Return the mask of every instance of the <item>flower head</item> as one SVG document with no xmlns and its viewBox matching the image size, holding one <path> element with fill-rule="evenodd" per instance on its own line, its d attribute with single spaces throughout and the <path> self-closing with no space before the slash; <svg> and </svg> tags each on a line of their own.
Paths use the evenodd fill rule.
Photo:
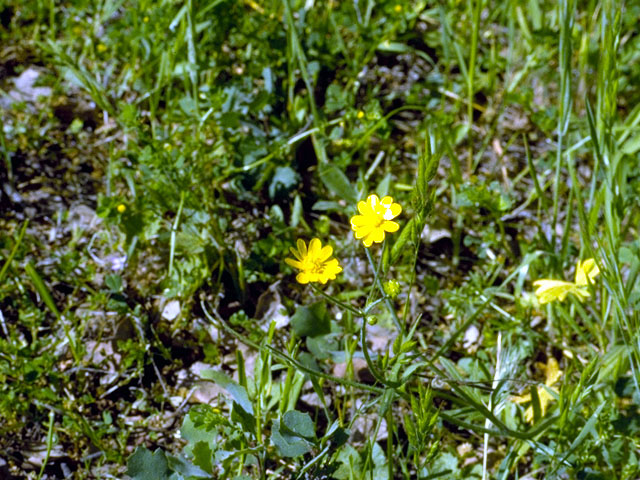
<svg viewBox="0 0 640 480">
<path fill-rule="evenodd" d="M 360 214 L 352 217 L 350 221 L 352 229 L 354 230 L 356 239 L 362 239 L 365 247 L 370 247 L 373 242 L 380 243 L 384 240 L 385 232 L 396 232 L 399 228 L 398 222 L 390 221 L 401 213 L 402 209 L 400 205 L 393 202 L 392 196 L 384 196 L 381 201 L 377 195 L 373 194 L 367 197 L 366 201 L 360 201 L 358 204 L 358 210 Z"/>
<path fill-rule="evenodd" d="M 308 249 L 304 240 L 300 239 L 297 240 L 297 249 L 290 247 L 291 252 L 296 259 L 286 258 L 285 262 L 289 265 L 300 270 L 296 277 L 297 281 L 302 284 L 306 284 L 312 282 L 319 282 L 324 284 L 329 280 L 333 280 L 342 270 L 337 259 L 330 258 L 333 252 L 333 248 L 328 245 L 322 247 L 321 242 L 318 238 L 314 238 L 309 242 Z"/>
<path fill-rule="evenodd" d="M 595 263 L 594 259 L 590 258 L 582 262 L 579 261 L 576 267 L 575 282 L 568 282 L 559 280 L 547 279 L 536 280 L 533 285 L 537 287 L 535 294 L 541 304 L 549 303 L 554 300 L 564 301 L 568 294 L 570 293 L 578 297 L 581 301 L 590 296 L 588 285 L 594 283 L 596 277 L 599 273 L 599 269 Z"/>
<path fill-rule="evenodd" d="M 558 393 L 558 389 L 552 386 L 558 382 L 563 372 L 559 368 L 557 360 L 553 357 L 549 357 L 546 364 L 538 362 L 536 364 L 537 368 L 541 370 L 545 373 L 545 386 L 538 386 L 537 391 L 540 407 L 540 412 L 541 416 L 545 416 L 549 403 L 555 399 L 553 395 L 548 391 L 551 390 Z M 512 397 L 512 401 L 516 403 L 526 403 L 531 402 L 532 398 L 530 392 L 524 395 Z M 525 412 L 525 420 L 529 423 L 533 423 L 534 418 L 533 407 L 529 406 Z"/>
</svg>

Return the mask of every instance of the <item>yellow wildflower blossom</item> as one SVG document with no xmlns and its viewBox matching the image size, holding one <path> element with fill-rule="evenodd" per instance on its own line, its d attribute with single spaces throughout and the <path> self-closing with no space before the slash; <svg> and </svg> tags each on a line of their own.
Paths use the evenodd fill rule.
<svg viewBox="0 0 640 480">
<path fill-rule="evenodd" d="M 554 300 L 564 301 L 568 294 L 571 293 L 579 298 L 581 301 L 590 296 L 588 285 L 594 283 L 596 277 L 599 273 L 599 269 L 595 263 L 594 259 L 590 258 L 582 262 L 579 261 L 576 268 L 575 281 L 571 282 L 549 279 L 543 279 L 537 280 L 532 284 L 537 287 L 535 294 L 541 304 L 549 303 Z"/>
<path fill-rule="evenodd" d="M 558 389 L 552 386 L 561 378 L 563 372 L 559 368 L 558 363 L 554 357 L 549 357 L 546 364 L 537 362 L 535 366 L 545 373 L 545 387 L 541 386 L 536 387 L 539 400 L 541 417 L 545 416 L 549 403 L 555 399 L 548 389 L 553 391 L 559 393 Z M 516 403 L 527 403 L 532 401 L 531 393 L 528 393 L 524 395 L 512 397 L 512 401 Z M 534 418 L 533 407 L 529 406 L 525 412 L 525 420 L 532 425 Z"/>
<path fill-rule="evenodd" d="M 392 196 L 384 196 L 381 201 L 377 195 L 373 194 L 367 197 L 366 201 L 359 201 L 357 210 L 361 213 L 352 217 L 350 221 L 352 230 L 354 230 L 356 239 L 362 239 L 365 247 L 370 247 L 373 242 L 380 243 L 385 239 L 385 232 L 396 232 L 399 228 L 398 222 L 390 221 L 401 213 L 402 209 L 400 205 L 393 202 Z"/>
<path fill-rule="evenodd" d="M 333 252 L 333 248 L 328 245 L 323 247 L 319 238 L 313 238 L 309 243 L 308 249 L 304 240 L 300 239 L 297 240 L 297 250 L 290 246 L 290 250 L 296 259 L 286 258 L 285 262 L 289 265 L 301 271 L 296 276 L 297 281 L 302 284 L 306 284 L 312 282 L 319 282 L 325 285 L 328 280 L 333 280 L 342 270 L 337 259 L 330 258 Z"/>
<path fill-rule="evenodd" d="M 126 210 L 126 205 L 124 204 L 119 204 L 116 208 L 119 213 L 124 213 Z"/>
</svg>

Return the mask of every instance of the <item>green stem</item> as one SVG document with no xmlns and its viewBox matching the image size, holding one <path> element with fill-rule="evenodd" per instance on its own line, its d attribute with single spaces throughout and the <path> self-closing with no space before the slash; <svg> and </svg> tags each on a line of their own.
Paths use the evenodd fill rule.
<svg viewBox="0 0 640 480">
<path fill-rule="evenodd" d="M 324 297 L 331 302 L 348 311 L 359 317 L 364 317 L 364 312 L 351 306 L 346 303 L 339 300 L 328 294 L 315 285 L 311 283 L 310 285 L 314 291 Z"/>
<path fill-rule="evenodd" d="M 45 457 L 38 475 L 37 480 L 41 479 L 50 456 L 53 444 L 53 433 L 54 417 L 55 415 L 53 410 L 50 410 L 49 415 L 49 423 L 47 437 L 47 448 Z"/>
<path fill-rule="evenodd" d="M 366 339 L 366 327 L 367 323 L 364 319 L 362 323 L 361 334 L 361 341 L 363 353 L 368 367 L 370 371 L 376 380 L 388 387 L 394 389 L 402 385 L 402 382 L 391 382 L 386 380 L 383 375 L 376 367 L 373 363 L 368 350 Z"/>
<path fill-rule="evenodd" d="M 25 234 L 29 222 L 28 218 L 23 224 L 19 232 L 18 237 L 7 259 L 4 264 L 0 270 L 0 284 L 2 284 L 7 271 L 21 244 Z"/>
<path fill-rule="evenodd" d="M 372 257 L 370 252 L 368 248 L 364 248 L 371 267 L 374 271 L 376 284 L 384 300 L 388 310 L 392 316 L 393 320 L 401 334 L 405 333 L 401 323 L 394 308 L 385 292 L 381 281 L 377 271 Z"/>
<path fill-rule="evenodd" d="M 477 49 L 479 32 L 480 14 L 482 4 L 482 0 L 475 0 L 474 6 L 474 0 L 470 0 L 473 21 L 472 26 L 471 41 L 469 63 L 467 71 L 467 104 L 469 152 L 467 168 L 467 172 L 470 176 L 473 163 L 473 108 L 474 86 L 474 75 L 477 56 Z"/>
</svg>

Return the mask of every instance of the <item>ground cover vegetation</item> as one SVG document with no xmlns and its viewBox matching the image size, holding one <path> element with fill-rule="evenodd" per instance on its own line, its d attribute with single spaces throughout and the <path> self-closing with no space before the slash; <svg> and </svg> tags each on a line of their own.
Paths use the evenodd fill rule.
<svg viewBox="0 0 640 480">
<path fill-rule="evenodd" d="M 265 479 L 512 479 L 631 479 L 639 477 L 640 399 L 640 243 L 638 239 L 640 179 L 640 5 L 637 1 L 338 0 L 0 0 L 0 209 L 0 478 Z"/>
</svg>

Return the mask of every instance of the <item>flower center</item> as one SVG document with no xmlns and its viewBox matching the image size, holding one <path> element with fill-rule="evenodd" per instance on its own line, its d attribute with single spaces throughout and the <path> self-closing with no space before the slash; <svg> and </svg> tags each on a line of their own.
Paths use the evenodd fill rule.
<svg viewBox="0 0 640 480">
<path fill-rule="evenodd" d="M 323 273 L 324 267 L 323 262 L 322 262 L 318 260 L 313 260 L 306 258 L 304 264 L 304 270 L 310 273 L 315 274 L 319 274 Z"/>
<path fill-rule="evenodd" d="M 385 216 L 386 210 L 387 209 L 379 207 L 375 209 L 375 224 L 374 224 L 376 228 L 382 226 L 382 225 L 385 221 Z"/>
</svg>

